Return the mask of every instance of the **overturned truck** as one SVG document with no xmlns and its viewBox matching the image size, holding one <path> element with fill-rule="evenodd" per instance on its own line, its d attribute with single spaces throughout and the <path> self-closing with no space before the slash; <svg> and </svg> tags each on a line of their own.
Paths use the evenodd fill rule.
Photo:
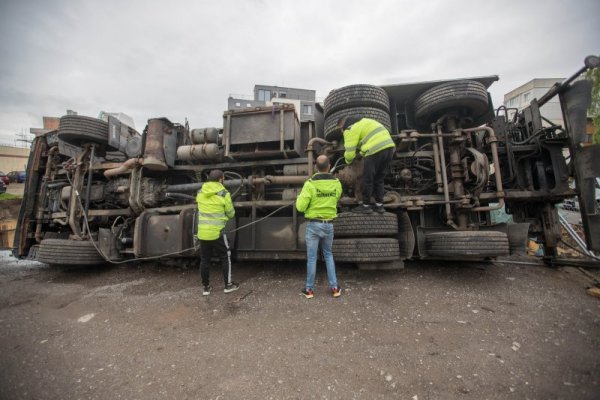
<svg viewBox="0 0 600 400">
<path fill-rule="evenodd" d="M 586 112 L 590 104 L 591 82 L 579 78 L 586 69 L 598 67 L 598 58 L 590 55 L 577 73 L 522 110 L 494 109 L 488 89 L 497 76 L 385 86 L 353 85 L 331 91 L 316 113 L 315 121 L 300 122 L 291 104 L 224 112 L 223 127 L 194 129 L 162 118 L 151 118 L 141 135 L 113 114 L 100 119 L 76 115 L 62 116 L 59 128 L 36 137 L 32 145 L 13 252 L 15 256 L 57 265 L 87 265 L 158 259 L 181 263 L 197 261 L 195 193 L 200 189 L 210 169 L 219 168 L 226 172 L 225 186 L 231 191 L 237 214 L 226 227 L 237 260 L 305 259 L 304 233 L 306 222 L 292 205 L 304 182 L 313 172 L 313 160 L 318 153 L 327 155 L 344 188 L 335 225 L 334 256 L 338 262 L 353 262 L 364 268 L 395 268 L 407 259 L 444 259 L 477 260 L 507 255 L 524 250 L 531 234 L 543 241 L 546 257 L 554 257 L 561 236 L 556 203 L 578 195 L 588 249 L 600 250 L 600 216 L 595 197 L 594 178 L 600 175 L 600 146 L 585 143 Z M 358 215 L 349 211 L 360 199 L 361 161 L 345 166 L 343 137 L 336 124 L 340 117 L 351 115 L 376 119 L 389 129 L 397 148 L 385 181 L 385 214 Z M 550 123 L 540 114 L 540 107 L 557 95 L 564 115 L 564 127 Z M 514 224 L 494 223 L 490 212 L 503 208 L 514 217 Z"/>
</svg>

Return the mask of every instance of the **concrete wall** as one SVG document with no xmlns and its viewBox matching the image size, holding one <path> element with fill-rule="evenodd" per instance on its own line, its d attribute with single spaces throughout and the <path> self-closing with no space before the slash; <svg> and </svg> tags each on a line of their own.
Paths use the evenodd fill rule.
<svg viewBox="0 0 600 400">
<path fill-rule="evenodd" d="M 0 146 L 0 171 L 7 173 L 11 171 L 22 171 L 26 170 L 26 166 L 28 161 L 30 150 L 29 148 L 20 148 L 5 146 Z"/>
<path fill-rule="evenodd" d="M 249 108 L 260 107 L 265 105 L 265 102 L 245 99 L 232 97 L 228 97 L 228 110 L 241 110 Z"/>
</svg>

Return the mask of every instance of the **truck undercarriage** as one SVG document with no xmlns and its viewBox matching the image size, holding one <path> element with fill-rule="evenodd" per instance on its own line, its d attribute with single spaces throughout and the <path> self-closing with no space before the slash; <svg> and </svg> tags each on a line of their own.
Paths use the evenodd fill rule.
<svg viewBox="0 0 600 400">
<path fill-rule="evenodd" d="M 585 143 L 586 111 L 590 104 L 591 82 L 576 79 L 585 69 L 597 67 L 598 57 L 588 57 L 584 68 L 521 111 L 502 107 L 494 111 L 488 90 L 496 76 L 389 86 L 352 85 L 332 91 L 317 111 L 315 121 L 300 122 L 291 104 L 224 112 L 222 128 L 191 129 L 163 118 L 151 118 L 141 134 L 110 115 L 106 120 L 74 115 L 62 116 L 59 129 L 35 138 L 30 154 L 24 196 L 18 222 L 13 253 L 20 258 L 26 257 L 50 264 L 85 265 L 159 258 L 176 262 L 197 261 L 195 197 L 211 168 L 226 170 L 225 184 L 232 195 L 237 216 L 226 226 L 237 259 L 278 260 L 305 258 L 305 220 L 292 205 L 303 183 L 312 173 L 315 155 L 326 153 L 345 190 L 335 224 L 334 256 L 337 261 L 356 263 L 365 268 L 398 267 L 403 260 L 435 258 L 470 260 L 503 256 L 524 250 L 529 236 L 539 237 L 549 258 L 555 256 L 561 233 L 556 203 L 578 195 L 588 249 L 600 250 L 600 216 L 595 197 L 595 178 L 600 176 L 599 146 Z M 343 164 L 344 141 L 337 127 L 338 118 L 349 115 L 375 118 L 390 130 L 397 148 L 385 181 L 385 214 L 361 215 L 348 212 L 360 200 L 362 163 Z M 565 124 L 559 127 L 543 119 L 539 108 L 555 95 L 560 98 Z M 513 218 L 514 224 L 495 224 L 489 213 L 504 208 Z M 575 190 L 568 184 L 575 179 Z"/>
</svg>

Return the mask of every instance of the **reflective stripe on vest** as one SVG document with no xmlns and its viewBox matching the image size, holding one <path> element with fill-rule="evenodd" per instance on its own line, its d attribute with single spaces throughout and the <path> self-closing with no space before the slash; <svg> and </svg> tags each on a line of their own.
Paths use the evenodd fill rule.
<svg viewBox="0 0 600 400">
<path fill-rule="evenodd" d="M 367 150 L 364 155 L 367 156 L 367 155 L 377 151 L 378 150 L 390 144 L 394 144 L 393 140 L 391 138 Z"/>
<path fill-rule="evenodd" d="M 221 218 L 226 217 L 225 213 L 205 213 L 199 212 L 198 215 L 199 217 L 212 218 Z"/>
<path fill-rule="evenodd" d="M 200 225 L 213 225 L 224 226 L 226 223 L 226 221 L 216 220 L 199 220 L 198 223 Z"/>
<path fill-rule="evenodd" d="M 367 142 L 370 139 L 376 134 L 382 131 L 386 130 L 386 128 L 382 126 L 381 126 L 368 133 L 358 144 L 358 148 L 361 148 L 363 144 Z"/>
</svg>

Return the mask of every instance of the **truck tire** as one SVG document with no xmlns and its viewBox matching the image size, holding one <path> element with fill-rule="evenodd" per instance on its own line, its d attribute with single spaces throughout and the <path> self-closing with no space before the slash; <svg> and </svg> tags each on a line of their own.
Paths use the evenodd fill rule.
<svg viewBox="0 0 600 400">
<path fill-rule="evenodd" d="M 389 113 L 389 98 L 386 92 L 381 88 L 377 86 L 362 84 L 347 86 L 337 89 L 331 91 L 324 101 L 324 113 L 326 117 L 337 111 L 344 109 L 359 107 L 370 107 L 380 109 Z"/>
<path fill-rule="evenodd" d="M 381 214 L 375 213 L 367 215 L 350 212 L 339 213 L 339 215 L 334 221 L 334 234 L 336 238 L 366 237 L 389 236 L 396 236 L 398 233 L 398 228 L 397 215 L 393 213 L 387 213 Z"/>
<path fill-rule="evenodd" d="M 342 132 L 338 129 L 337 125 L 339 118 L 347 116 L 355 116 L 361 118 L 370 118 L 378 121 L 389 131 L 391 131 L 391 121 L 389 112 L 376 108 L 370 107 L 356 107 L 352 108 L 344 109 L 333 113 L 325 119 L 325 137 L 327 141 L 336 140 L 342 140 Z"/>
<path fill-rule="evenodd" d="M 400 248 L 400 255 L 401 259 L 407 259 L 412 258 L 415 247 L 416 241 L 415 235 L 409 215 L 406 211 L 400 211 L 398 218 L 398 237 Z"/>
<path fill-rule="evenodd" d="M 55 265 L 97 265 L 105 263 L 104 259 L 98 252 L 91 241 L 78 241 L 66 239 L 43 239 L 40 244 L 37 253 L 37 261 L 48 264 Z"/>
<path fill-rule="evenodd" d="M 382 262 L 399 260 L 399 249 L 398 240 L 394 238 L 355 238 L 351 239 L 334 239 L 333 244 L 333 252 L 334 260 L 339 262 L 370 263 Z"/>
<path fill-rule="evenodd" d="M 509 244 L 508 237 L 504 232 L 494 231 L 452 231 L 450 232 L 441 232 L 429 233 L 425 235 L 425 247 L 428 256 L 441 257 L 475 257 L 479 258 L 505 256 L 509 256 Z"/>
<path fill-rule="evenodd" d="M 76 115 L 68 115 L 60 118 L 60 122 L 58 132 L 58 137 L 68 143 L 76 145 L 80 145 L 91 142 L 103 145 L 107 145 L 108 141 L 108 125 L 105 121 L 95 118 Z"/>
<path fill-rule="evenodd" d="M 434 87 L 426 91 L 415 100 L 415 116 L 419 119 L 425 122 L 430 122 L 443 114 L 453 110 L 460 110 L 462 116 L 466 116 L 474 118 L 480 116 L 488 110 L 489 106 L 488 95 L 486 87 L 482 84 L 476 81 L 470 80 L 463 80 L 461 81 L 449 82 Z"/>
</svg>

